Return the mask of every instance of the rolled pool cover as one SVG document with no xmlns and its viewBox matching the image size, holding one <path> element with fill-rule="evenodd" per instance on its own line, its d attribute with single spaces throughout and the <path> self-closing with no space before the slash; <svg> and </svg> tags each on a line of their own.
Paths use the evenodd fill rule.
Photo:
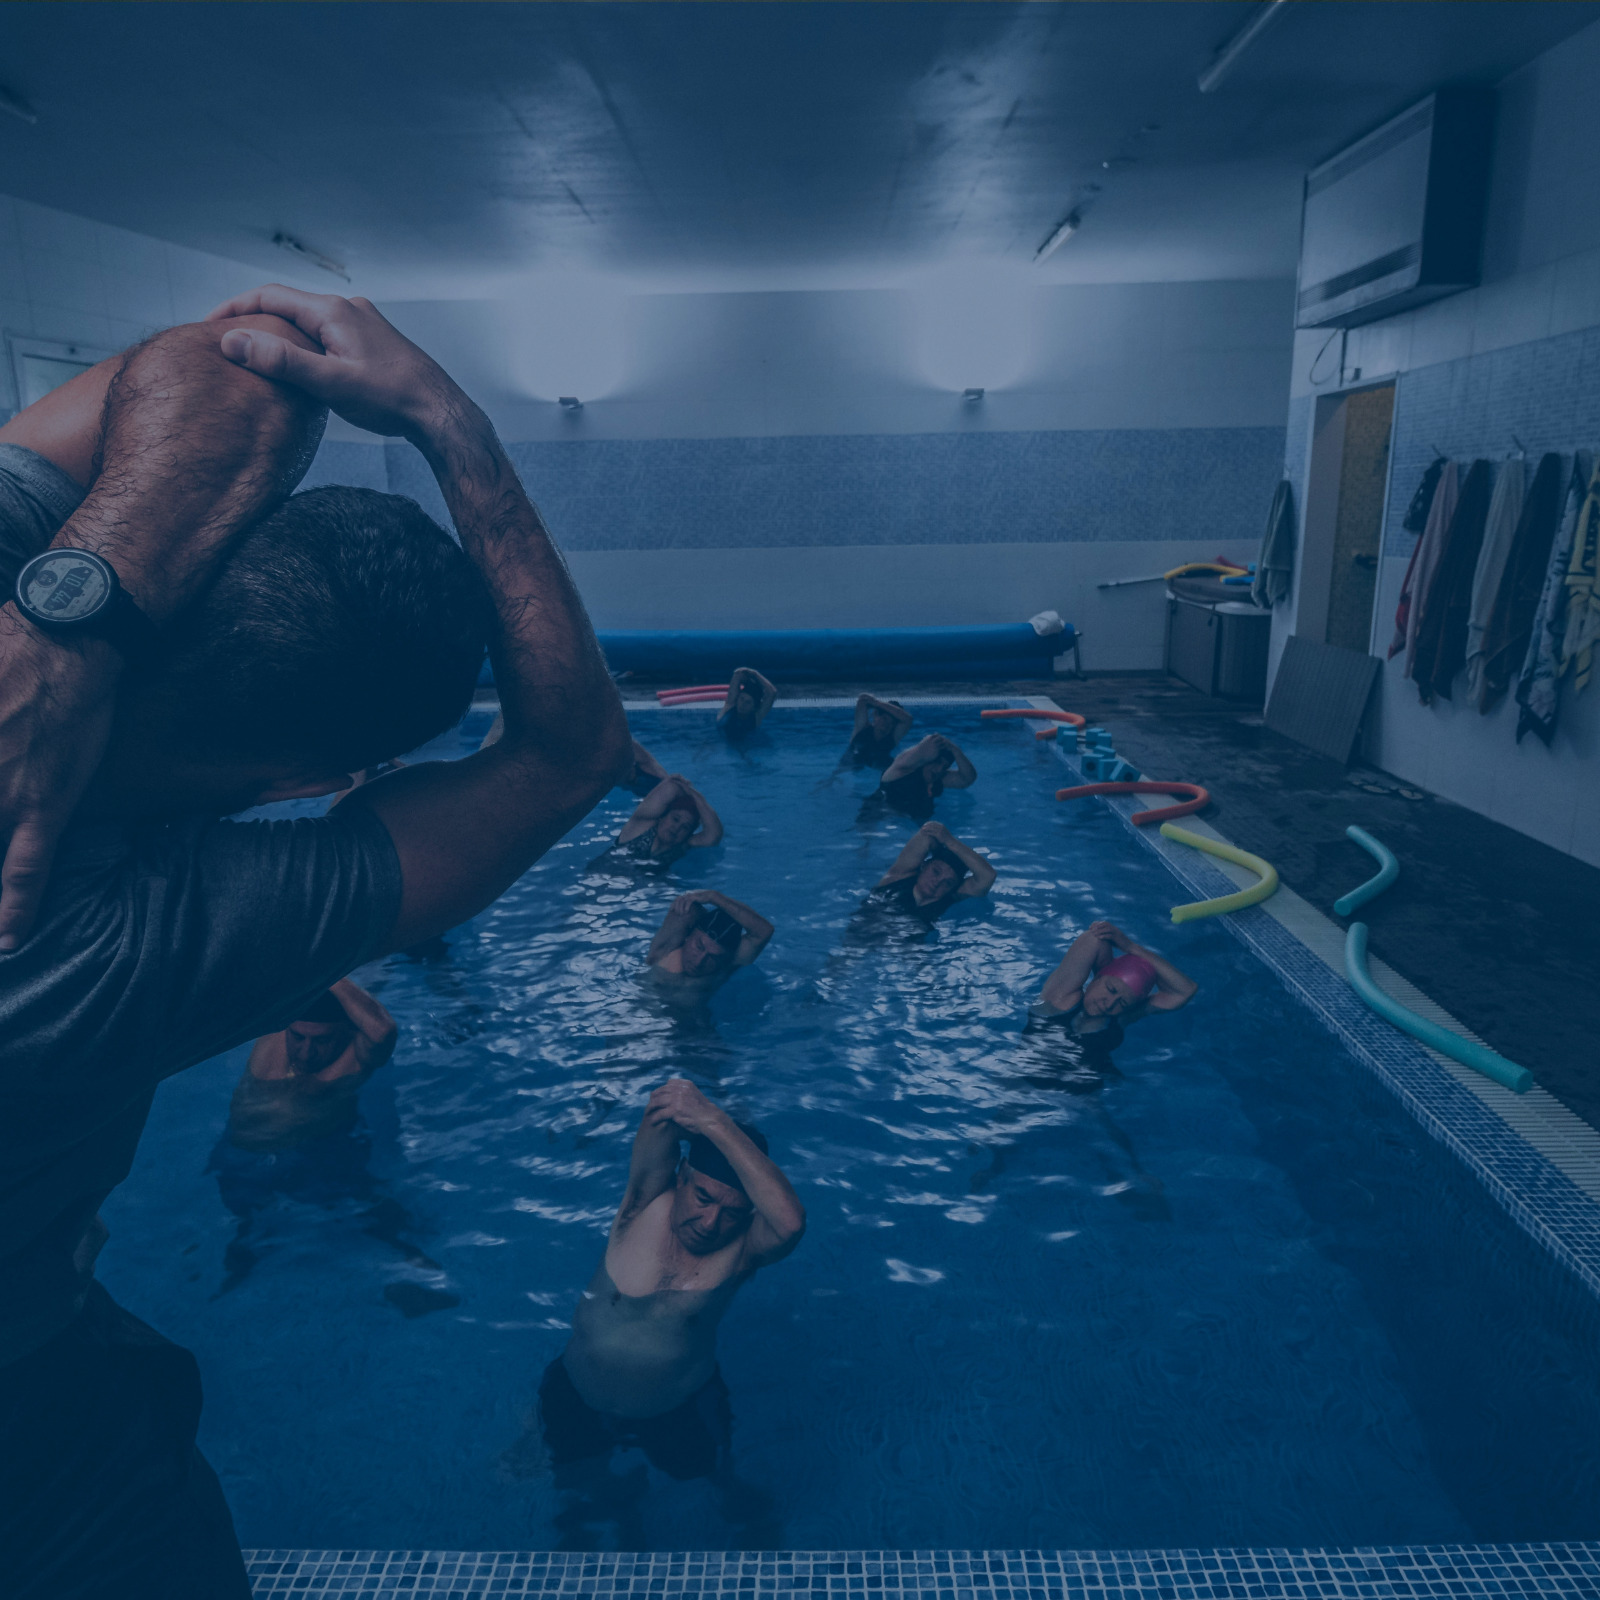
<svg viewBox="0 0 1600 1600">
<path fill-rule="evenodd" d="M 903 678 L 948 678 L 965 679 L 1051 676 L 1054 657 L 1072 651 L 1076 633 L 1069 624 L 1062 631 L 1040 635 L 1029 622 L 1008 625 L 910 628 L 716 631 L 607 631 L 597 634 L 611 670 L 691 684 L 726 677 L 738 666 L 753 666 L 770 678 L 823 679 L 878 673 Z M 481 682 L 493 682 L 486 662 Z"/>
</svg>

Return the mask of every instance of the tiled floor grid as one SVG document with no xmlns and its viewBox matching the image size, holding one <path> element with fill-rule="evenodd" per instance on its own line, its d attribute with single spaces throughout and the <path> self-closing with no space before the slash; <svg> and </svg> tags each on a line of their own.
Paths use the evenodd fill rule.
<svg viewBox="0 0 1600 1600">
<path fill-rule="evenodd" d="M 246 1551 L 255 1596 L 335 1597 L 372 1595 L 625 1597 L 747 1595 L 753 1600 L 800 1592 L 838 1596 L 889 1594 L 900 1600 L 1346 1600 L 1459 1600 L 1600 1595 L 1600 1543 L 1319 1550 L 700 1552 L 647 1553 Z"/>
<path fill-rule="evenodd" d="M 245 1551 L 255 1596 L 571 1596 L 578 1600 L 676 1600 L 682 1596 L 770 1597 L 801 1591 L 844 1597 L 884 1593 L 902 1600 L 1413 1600 L 1493 1600 L 1498 1597 L 1600 1596 L 1600 1542 L 1321 1550 L 716 1552 L 605 1554 L 546 1552 Z M 1377 1017 L 1356 997 L 1324 949 L 1332 924 L 1286 892 L 1276 915 L 1260 906 L 1230 916 L 1227 924 L 1340 1039 L 1399 1096 L 1421 1123 L 1459 1155 L 1522 1226 L 1596 1294 L 1600 1294 L 1600 1205 L 1588 1167 L 1598 1165 L 1588 1128 L 1569 1129 L 1561 1107 L 1499 1106 L 1497 1086 L 1483 1087 Z M 1199 899 L 1230 892 L 1238 885 L 1207 858 L 1143 828 L 1133 830 Z M 1064 741 L 1059 752 L 1069 772 L 1081 781 Z M 818 699 L 785 703 L 828 706 L 850 702 Z M 1126 820 L 1136 804 L 1111 802 Z M 1386 986 L 1409 989 L 1384 971 Z M 1053 701 L 1010 701 L 1045 708 Z M 1419 1010 L 1428 1002 L 1404 995 Z"/>
</svg>

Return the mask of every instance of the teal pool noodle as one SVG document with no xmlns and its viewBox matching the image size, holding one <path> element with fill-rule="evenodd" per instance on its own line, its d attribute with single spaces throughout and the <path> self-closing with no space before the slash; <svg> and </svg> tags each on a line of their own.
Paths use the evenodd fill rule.
<svg viewBox="0 0 1600 1600">
<path fill-rule="evenodd" d="M 1414 1038 L 1520 1094 L 1534 1086 L 1532 1074 L 1483 1045 L 1465 1039 L 1450 1030 L 1412 1012 L 1380 989 L 1369 973 L 1367 963 L 1367 926 L 1358 922 L 1348 927 L 1345 945 L 1345 967 L 1348 980 L 1368 1006 Z"/>
<path fill-rule="evenodd" d="M 1400 869 L 1396 857 L 1382 844 L 1359 827 L 1352 825 L 1346 828 L 1347 837 L 1362 847 L 1379 862 L 1380 872 L 1335 902 L 1334 909 L 1339 916 L 1346 916 L 1387 889 L 1397 878 Z"/>
</svg>

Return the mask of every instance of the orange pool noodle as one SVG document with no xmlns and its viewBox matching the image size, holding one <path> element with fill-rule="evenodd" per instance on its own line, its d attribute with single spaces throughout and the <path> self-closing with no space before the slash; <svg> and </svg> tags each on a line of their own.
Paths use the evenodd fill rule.
<svg viewBox="0 0 1600 1600">
<path fill-rule="evenodd" d="M 1061 711 L 1008 708 L 983 710 L 979 715 L 984 719 L 1019 718 L 1050 721 L 1057 724 L 1064 723 L 1077 727 L 1086 726 L 1086 718 L 1076 713 Z M 1035 739 L 1054 739 L 1057 734 L 1057 728 L 1036 731 Z"/>
<path fill-rule="evenodd" d="M 1198 811 L 1211 802 L 1208 790 L 1196 784 L 1140 781 L 1097 783 L 1067 788 L 1057 791 L 1057 800 L 1099 795 L 1150 793 L 1156 794 L 1187 795 L 1191 797 L 1181 804 L 1134 813 L 1130 819 L 1136 826 L 1151 822 L 1162 822 Z"/>
</svg>

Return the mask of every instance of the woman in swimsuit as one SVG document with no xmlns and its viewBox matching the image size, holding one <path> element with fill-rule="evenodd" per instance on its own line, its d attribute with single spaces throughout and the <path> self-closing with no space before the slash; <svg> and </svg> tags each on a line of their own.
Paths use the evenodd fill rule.
<svg viewBox="0 0 1600 1600">
<path fill-rule="evenodd" d="M 916 832 L 868 897 L 865 909 L 897 912 L 929 927 L 960 899 L 984 897 L 998 875 L 988 860 L 952 835 L 944 825 L 931 820 Z"/>
<path fill-rule="evenodd" d="M 906 734 L 913 722 L 912 714 L 895 701 L 886 701 L 864 692 L 857 699 L 852 735 L 845 754 L 845 762 L 854 767 L 876 767 L 881 771 L 890 764 L 895 746 Z"/>
<path fill-rule="evenodd" d="M 940 734 L 930 734 L 895 758 L 884 772 L 878 794 L 897 810 L 919 817 L 931 816 L 935 801 L 945 790 L 970 787 L 978 775 L 973 764 L 954 742 Z"/>
<path fill-rule="evenodd" d="M 717 716 L 717 726 L 727 737 L 740 738 L 754 733 L 770 710 L 777 697 L 776 687 L 759 672 L 750 667 L 739 667 L 731 674 L 724 704 Z"/>
<path fill-rule="evenodd" d="M 705 799 L 682 775 L 666 775 L 644 798 L 620 831 L 611 849 L 644 861 L 669 864 L 690 849 L 713 847 L 723 839 L 723 824 Z"/>
<path fill-rule="evenodd" d="M 1199 986 L 1159 953 L 1137 944 L 1114 925 L 1102 919 L 1075 940 L 1059 965 L 1046 981 L 1039 1000 L 1030 1009 L 1026 1033 L 1035 1034 L 1049 1028 L 1071 1042 L 1073 1060 L 1088 1065 L 1109 1062 L 1110 1053 L 1121 1043 L 1126 1027 L 1152 1013 L 1176 1011 L 1188 1003 Z"/>
</svg>

